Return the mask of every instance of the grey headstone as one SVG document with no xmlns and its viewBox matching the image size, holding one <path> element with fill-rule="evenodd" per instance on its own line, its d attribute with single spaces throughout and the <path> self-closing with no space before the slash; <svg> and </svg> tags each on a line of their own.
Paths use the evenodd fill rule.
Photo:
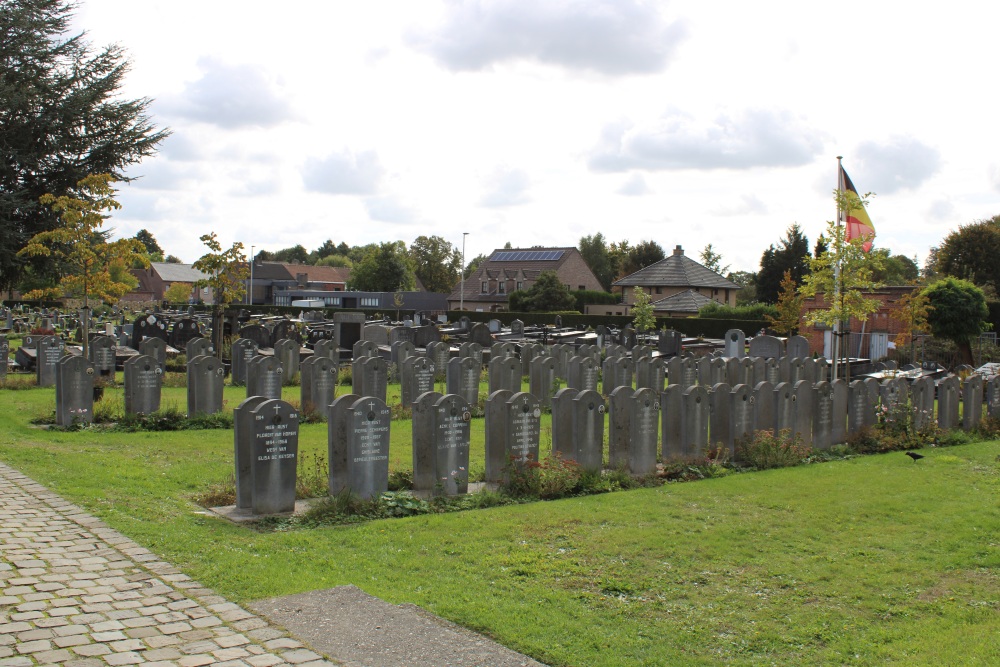
<svg viewBox="0 0 1000 667">
<path fill-rule="evenodd" d="M 662 457 L 664 461 L 681 458 L 684 454 L 682 435 L 682 416 L 684 404 L 684 392 L 686 387 L 679 383 L 670 383 L 661 395 L 661 421 Z"/>
<path fill-rule="evenodd" d="M 447 371 L 447 366 L 451 356 L 451 352 L 450 345 L 445 342 L 433 342 L 426 345 L 426 352 L 427 356 L 433 363 L 437 373 L 438 378 L 444 379 Z"/>
<path fill-rule="evenodd" d="M 300 367 L 300 397 L 303 414 L 317 413 L 326 416 L 328 407 L 333 401 L 336 395 L 339 372 L 339 365 L 334 361 L 326 357 L 313 356 L 303 361 Z"/>
<path fill-rule="evenodd" d="M 521 336 L 524 332 L 524 322 L 519 319 L 514 319 L 510 325 L 510 331 L 512 335 L 516 335 Z"/>
<path fill-rule="evenodd" d="M 974 373 L 964 381 L 962 394 L 963 402 L 963 415 L 962 413 L 963 427 L 966 430 L 972 430 L 977 428 L 982 418 L 983 410 L 983 379 L 981 375 Z"/>
<path fill-rule="evenodd" d="M 865 428 L 869 428 L 875 425 L 875 397 L 870 397 L 868 384 L 861 380 L 855 380 L 850 382 L 848 389 L 848 433 L 855 434 Z"/>
<path fill-rule="evenodd" d="M 65 343 L 59 336 L 42 336 L 37 339 L 36 348 L 37 352 L 36 363 L 36 384 L 40 387 L 54 386 L 57 380 L 56 369 L 58 363 L 65 353 Z"/>
<path fill-rule="evenodd" d="M 709 395 L 710 418 L 709 433 L 709 441 L 712 448 L 720 447 L 731 451 L 733 441 L 732 428 L 731 398 L 732 388 L 729 383 L 718 383 L 711 388 Z"/>
<path fill-rule="evenodd" d="M 461 397 L 470 405 L 478 405 L 480 377 L 482 368 L 480 363 L 471 357 L 449 359 L 446 377 L 446 390 L 448 394 L 455 394 Z"/>
<path fill-rule="evenodd" d="M 299 417 L 295 408 L 288 403 L 278 399 L 270 399 L 261 402 L 251 411 L 252 419 L 253 453 L 251 457 L 251 509 L 254 514 L 275 514 L 294 512 L 295 506 L 299 425 Z"/>
<path fill-rule="evenodd" d="M 236 497 L 236 508 L 248 510 L 252 508 L 252 490 L 253 486 L 252 463 L 255 452 L 255 444 L 256 432 L 254 425 L 255 418 L 253 414 L 253 410 L 268 399 L 260 396 L 253 396 L 242 401 L 234 411 L 234 453 Z M 147 365 L 155 367 L 155 362 L 146 362 Z"/>
<path fill-rule="evenodd" d="M 167 345 L 165 340 L 158 337 L 144 337 L 139 345 L 137 349 L 140 354 L 147 355 L 154 358 L 163 370 L 165 370 L 166 358 L 166 351 Z"/>
<path fill-rule="evenodd" d="M 552 451 L 568 460 L 575 460 L 576 451 L 573 431 L 574 409 L 573 399 L 579 394 L 579 390 L 567 387 L 557 391 L 551 400 L 551 419 Z"/>
<path fill-rule="evenodd" d="M 435 379 L 435 369 L 433 363 L 425 357 L 419 356 L 411 356 L 403 362 L 400 374 L 401 405 L 410 406 L 422 394 L 433 391 Z"/>
<path fill-rule="evenodd" d="M 522 380 L 522 366 L 520 361 L 513 357 L 491 358 L 488 367 L 489 395 L 499 390 L 506 390 L 515 393 L 521 390 Z"/>
<path fill-rule="evenodd" d="M 832 397 L 832 404 L 831 408 L 832 412 L 831 442 L 833 445 L 846 443 L 847 435 L 847 419 L 849 400 L 849 388 L 847 382 L 841 378 L 830 382 Z M 933 397 L 933 389 L 931 394 Z"/>
<path fill-rule="evenodd" d="M 666 378 L 666 360 L 662 357 L 646 357 L 637 362 L 635 366 L 636 389 L 649 388 L 658 394 L 663 391 Z"/>
<path fill-rule="evenodd" d="M 814 386 L 814 399 L 812 411 L 812 445 L 815 449 L 828 450 L 833 443 L 832 435 L 833 429 L 833 390 L 829 382 L 821 381 Z"/>
<path fill-rule="evenodd" d="M 687 389 L 683 395 L 683 409 L 681 421 L 683 456 L 688 457 L 698 457 L 704 455 L 708 442 L 708 432 L 710 417 L 710 407 L 707 387 L 699 385 Z"/>
<path fill-rule="evenodd" d="M 116 353 L 117 347 L 115 338 L 106 336 L 96 336 L 90 340 L 88 348 L 88 354 L 95 370 L 100 376 L 113 376 L 116 368 Z"/>
<path fill-rule="evenodd" d="M 813 383 L 801 379 L 792 386 L 792 397 L 794 414 L 791 429 L 793 434 L 798 437 L 803 444 L 812 446 L 812 425 L 815 399 Z"/>
<path fill-rule="evenodd" d="M 471 342 L 464 342 L 459 347 L 459 357 L 462 358 L 468 357 L 472 358 L 481 366 L 483 365 L 484 351 L 481 345 Z M 514 356 L 513 353 L 508 356 Z"/>
<path fill-rule="evenodd" d="M 93 422 L 94 390 L 95 370 L 88 360 L 82 357 L 68 355 L 58 360 L 55 371 L 56 421 L 57 426 L 70 426 L 76 423 L 88 424 Z"/>
<path fill-rule="evenodd" d="M 774 386 L 769 382 L 765 381 L 759 383 L 753 388 L 751 398 L 753 414 L 753 431 L 775 430 L 776 424 L 774 392 Z"/>
<path fill-rule="evenodd" d="M 661 356 L 675 356 L 681 354 L 682 340 L 682 336 L 679 332 L 672 330 L 667 330 L 658 332 L 658 339 L 657 348 Z"/>
<path fill-rule="evenodd" d="M 629 357 L 623 356 L 607 357 L 602 366 L 603 384 L 602 389 L 604 394 L 610 394 L 615 388 L 623 386 L 627 387 L 631 389 L 633 385 L 633 379 L 634 363 Z"/>
<path fill-rule="evenodd" d="M 360 340 L 354 343 L 352 350 L 353 352 L 353 358 L 356 362 L 359 358 L 378 356 L 378 347 L 370 341 L 366 340 Z"/>
<path fill-rule="evenodd" d="M 460 495 L 468 492 L 471 411 L 469 403 L 460 396 L 450 394 L 437 398 L 428 415 L 430 419 L 429 429 L 432 439 L 430 448 L 419 451 L 415 435 L 413 449 L 414 485 L 417 490 L 424 490 L 422 486 L 417 486 L 418 470 L 423 471 L 425 460 L 431 469 L 433 484 L 430 489 L 437 494 L 450 495 Z M 418 427 L 417 414 L 415 410 L 413 428 L 415 434 Z"/>
<path fill-rule="evenodd" d="M 632 396 L 630 403 L 630 438 L 628 446 L 627 471 L 636 476 L 647 476 L 655 473 L 658 456 L 658 430 L 660 418 L 660 406 L 658 393 L 648 388 L 639 388 Z"/>
<path fill-rule="evenodd" d="M 529 380 L 529 390 L 538 400 L 541 407 L 549 407 L 551 403 L 551 397 L 554 393 L 555 387 L 557 362 L 551 357 L 544 356 L 532 358 Z"/>
<path fill-rule="evenodd" d="M 960 382 L 957 376 L 951 375 L 939 381 L 937 389 L 938 405 L 938 426 L 945 431 L 958 427 L 959 405 L 959 392 Z"/>
<path fill-rule="evenodd" d="M 247 397 L 262 396 L 271 399 L 280 399 L 282 390 L 282 378 L 283 370 L 279 360 L 272 356 L 257 356 L 250 361 L 247 366 L 247 381 L 246 385 Z"/>
<path fill-rule="evenodd" d="M 278 359 L 282 366 L 283 371 L 282 378 L 283 384 L 290 385 L 297 376 L 299 372 L 301 345 L 299 341 L 285 338 L 277 340 L 274 344 L 273 350 L 274 356 Z"/>
<path fill-rule="evenodd" d="M 476 323 L 469 331 L 469 341 L 477 343 L 484 348 L 488 348 L 492 345 L 493 339 L 488 326 L 482 323 Z"/>
<path fill-rule="evenodd" d="M 513 466 L 522 467 L 533 461 L 537 461 L 539 457 L 541 406 L 539 400 L 530 393 L 520 392 L 511 396 L 506 402 L 505 427 L 505 451 Z"/>
<path fill-rule="evenodd" d="M 731 389 L 730 396 L 730 434 L 733 441 L 727 444 L 731 456 L 735 458 L 737 444 L 745 442 L 753 436 L 754 419 L 753 404 L 751 400 L 752 394 L 749 384 L 738 384 Z"/>
<path fill-rule="evenodd" d="M 353 393 L 363 396 L 375 397 L 384 403 L 387 396 L 388 368 L 385 360 L 379 357 L 368 357 L 355 361 L 356 370 L 352 372 L 352 389 Z"/>
<path fill-rule="evenodd" d="M 608 396 L 607 410 L 608 414 L 608 434 L 609 464 L 612 469 L 627 469 L 629 464 L 629 445 L 631 438 L 631 423 L 633 391 L 630 387 L 621 386 L 612 390 Z"/>
<path fill-rule="evenodd" d="M 214 414 L 222 411 L 224 382 L 224 368 L 221 360 L 213 356 L 202 355 L 187 361 L 187 414 L 189 418 L 197 414 Z"/>
<path fill-rule="evenodd" d="M 341 422 L 337 427 L 343 436 L 343 440 L 330 439 L 330 494 L 335 495 L 346 489 L 363 499 L 373 498 L 388 489 L 389 452 L 391 412 L 384 402 L 375 397 L 368 396 L 355 399 L 347 408 L 340 408 L 341 398 L 331 404 L 330 420 L 336 419 Z M 343 446 L 345 451 L 333 451 Z M 335 428 L 331 422 L 331 431 Z"/>
<path fill-rule="evenodd" d="M 570 359 L 568 367 L 567 380 L 567 385 L 580 391 L 590 390 L 595 392 L 598 388 L 599 370 L 599 364 L 591 357 L 585 357 L 575 356 Z"/>
<path fill-rule="evenodd" d="M 784 347 L 781 340 L 772 336 L 763 335 L 759 335 L 750 339 L 749 348 L 749 355 L 753 357 L 774 358 L 779 358 L 784 356 Z"/>
<path fill-rule="evenodd" d="M 185 346 L 186 358 L 189 360 L 195 357 L 212 355 L 214 352 L 211 341 L 200 336 L 196 336 L 187 340 Z"/>
<path fill-rule="evenodd" d="M 256 342 L 250 339 L 240 338 L 233 342 L 231 346 L 231 379 L 234 386 L 242 386 L 246 384 L 247 380 L 247 371 L 249 362 L 257 356 L 259 347 Z"/>
<path fill-rule="evenodd" d="M 325 357 L 339 363 L 339 346 L 336 338 L 325 338 L 315 342 L 313 346 L 314 357 Z"/>
<path fill-rule="evenodd" d="M 500 389 L 490 393 L 486 402 L 484 426 L 485 434 L 485 478 L 487 483 L 497 483 L 502 482 L 508 463 L 508 454 L 506 448 L 506 414 L 508 409 L 507 401 L 516 393 L 505 389 Z"/>
<path fill-rule="evenodd" d="M 993 419 L 1000 419 L 1000 375 L 993 375 L 987 379 L 985 390 L 986 414 Z"/>
<path fill-rule="evenodd" d="M 741 358 L 746 355 L 745 340 L 745 336 L 743 331 L 738 329 L 729 329 L 724 336 L 724 356 L 732 358 Z"/>
<path fill-rule="evenodd" d="M 161 393 L 163 372 L 153 357 L 146 355 L 138 355 L 128 359 L 125 363 L 123 375 L 125 412 L 129 414 L 152 414 L 160 409 Z"/>
<path fill-rule="evenodd" d="M 4 381 L 7 375 L 8 367 L 10 345 L 6 336 L 0 336 L 0 382 Z M 8 315 L 11 313 L 8 310 Z"/>
<path fill-rule="evenodd" d="M 788 430 L 790 433 L 794 426 L 794 407 L 792 385 L 787 382 L 781 382 L 774 386 L 775 416 L 775 427 L 776 431 Z"/>
</svg>

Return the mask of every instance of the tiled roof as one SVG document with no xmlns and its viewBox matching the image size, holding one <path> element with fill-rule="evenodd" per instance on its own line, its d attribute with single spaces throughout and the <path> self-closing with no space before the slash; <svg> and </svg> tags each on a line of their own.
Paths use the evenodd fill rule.
<svg viewBox="0 0 1000 667">
<path fill-rule="evenodd" d="M 164 282 L 178 282 L 191 283 L 208 277 L 205 273 L 193 268 L 192 264 L 165 263 L 156 262 L 149 265 Z"/>
<path fill-rule="evenodd" d="M 717 273 L 684 255 L 679 245 L 672 254 L 657 262 L 613 283 L 614 287 L 631 287 L 635 286 L 646 287 L 704 287 L 726 289 L 742 289 L 738 286 Z"/>
<path fill-rule="evenodd" d="M 477 301 L 502 302 L 507 300 L 508 294 L 499 294 L 495 285 L 491 286 L 490 293 L 482 293 L 480 276 L 485 274 L 488 279 L 496 280 L 503 276 L 510 280 L 518 280 L 521 274 L 525 282 L 535 281 L 542 272 L 552 270 L 557 271 L 577 250 L 571 247 L 552 248 L 496 249 L 480 265 L 476 272 L 464 280 L 464 301 Z M 527 259 L 519 261 L 513 261 L 507 258 L 517 256 L 516 253 L 525 253 L 529 257 L 551 257 L 555 259 Z M 460 300 L 462 290 L 459 282 L 449 297 L 450 301 Z M 495 261 L 491 258 L 499 254 L 505 260 Z"/>
<path fill-rule="evenodd" d="M 699 293 L 694 290 L 687 290 L 652 303 L 654 312 L 663 312 L 696 313 L 705 305 L 714 302 L 711 298 Z"/>
</svg>

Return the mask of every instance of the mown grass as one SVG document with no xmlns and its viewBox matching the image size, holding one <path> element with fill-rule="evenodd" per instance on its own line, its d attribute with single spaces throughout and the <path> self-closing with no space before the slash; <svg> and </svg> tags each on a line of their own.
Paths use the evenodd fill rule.
<svg viewBox="0 0 1000 667">
<path fill-rule="evenodd" d="M 50 432 L 28 425 L 30 415 L 52 405 L 52 390 L 0 391 L 0 458 L 89 510 L 223 594 L 241 602 L 350 583 L 393 603 L 412 602 L 552 665 L 651 665 L 1000 664 L 1000 442 L 922 450 L 928 457 L 916 463 L 896 453 L 594 496 L 317 529 L 256 531 L 207 516 L 190 498 L 232 471 L 232 440 L 230 431 L 185 431 L 173 433 Z M 393 466 L 409 467 L 409 423 L 393 422 Z M 303 456 L 325 448 L 325 424 L 303 425 Z"/>
</svg>

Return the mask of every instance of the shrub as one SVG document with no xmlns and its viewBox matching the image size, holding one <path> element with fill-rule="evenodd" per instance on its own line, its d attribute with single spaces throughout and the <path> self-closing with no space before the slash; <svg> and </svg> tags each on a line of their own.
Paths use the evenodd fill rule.
<svg viewBox="0 0 1000 667">
<path fill-rule="evenodd" d="M 296 491 L 296 498 L 301 499 L 322 497 L 327 495 L 329 490 L 329 470 L 325 456 L 315 453 L 310 456 L 300 457 L 297 468 Z"/>
<path fill-rule="evenodd" d="M 755 431 L 751 438 L 739 443 L 738 450 L 740 458 L 754 468 L 761 469 L 766 469 L 798 465 L 811 454 L 811 450 L 809 446 L 802 444 L 800 436 L 794 434 L 788 429 L 783 429 L 776 433 L 772 430 Z"/>
<path fill-rule="evenodd" d="M 501 491 L 514 498 L 531 498 L 552 499 L 564 497 L 578 490 L 583 470 L 575 461 L 564 459 L 558 452 L 540 461 L 536 461 L 531 458 L 524 462 L 519 462 L 512 457 L 507 467 L 505 481 L 501 486 Z"/>
</svg>

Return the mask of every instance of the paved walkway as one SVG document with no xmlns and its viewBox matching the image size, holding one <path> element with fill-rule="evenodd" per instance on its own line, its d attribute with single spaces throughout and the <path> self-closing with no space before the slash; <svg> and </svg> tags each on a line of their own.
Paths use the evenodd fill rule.
<svg viewBox="0 0 1000 667">
<path fill-rule="evenodd" d="M 93 517 L 0 462 L 0 667 L 55 665 L 67 667 L 95 667 L 101 665 L 260 667 L 283 665 L 322 667 L 333 665 L 282 630 L 198 584 L 167 563 Z"/>
</svg>

